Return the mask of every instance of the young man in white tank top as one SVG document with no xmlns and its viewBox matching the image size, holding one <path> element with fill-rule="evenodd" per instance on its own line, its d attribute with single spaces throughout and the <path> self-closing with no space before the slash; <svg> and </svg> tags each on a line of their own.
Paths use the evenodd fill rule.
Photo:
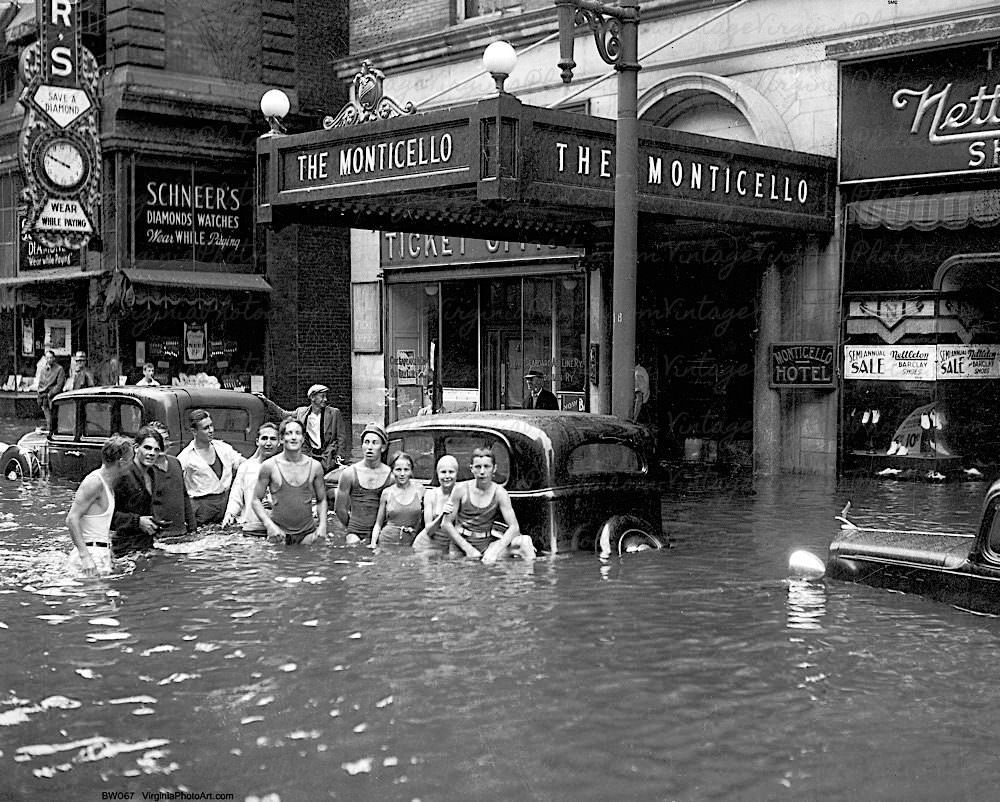
<svg viewBox="0 0 1000 802">
<path fill-rule="evenodd" d="M 113 488 L 118 479 L 130 468 L 134 454 L 134 442 L 129 438 L 119 435 L 113 435 L 102 445 L 102 467 L 88 474 L 77 489 L 66 520 L 76 551 L 70 554 L 70 564 L 78 568 L 86 576 L 110 573 L 112 562 L 110 528 L 115 506 Z"/>
</svg>

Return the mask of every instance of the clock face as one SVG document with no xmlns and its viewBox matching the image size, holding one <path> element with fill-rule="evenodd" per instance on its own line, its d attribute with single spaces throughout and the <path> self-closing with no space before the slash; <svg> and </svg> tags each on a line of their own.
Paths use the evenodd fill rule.
<svg viewBox="0 0 1000 802">
<path fill-rule="evenodd" d="M 74 188 L 82 183 L 86 176 L 86 169 L 87 165 L 81 149 L 73 142 L 66 140 L 55 140 L 43 148 L 41 155 L 41 166 L 45 176 L 55 187 L 66 189 Z"/>
</svg>

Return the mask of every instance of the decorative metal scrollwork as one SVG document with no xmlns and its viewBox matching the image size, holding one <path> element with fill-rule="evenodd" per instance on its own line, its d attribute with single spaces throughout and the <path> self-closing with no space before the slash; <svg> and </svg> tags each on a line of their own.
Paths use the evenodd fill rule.
<svg viewBox="0 0 1000 802">
<path fill-rule="evenodd" d="M 622 53 L 621 39 L 622 23 L 620 19 L 606 15 L 600 11 L 577 7 L 574 21 L 576 25 L 587 24 L 593 32 L 597 49 L 602 58 L 606 63 L 614 65 L 619 63 Z"/>
<path fill-rule="evenodd" d="M 355 75 L 350 90 L 350 99 L 336 116 L 326 116 L 323 120 L 323 128 L 327 130 L 337 127 L 343 127 L 416 113 L 416 108 L 411 101 L 402 106 L 383 94 L 384 72 L 373 67 L 371 61 L 366 59 L 362 62 L 360 71 Z"/>
</svg>

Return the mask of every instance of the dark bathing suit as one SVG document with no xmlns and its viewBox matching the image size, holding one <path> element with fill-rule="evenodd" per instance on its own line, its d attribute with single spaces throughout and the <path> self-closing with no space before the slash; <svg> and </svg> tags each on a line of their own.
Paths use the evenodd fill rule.
<svg viewBox="0 0 1000 802">
<path fill-rule="evenodd" d="M 351 505 L 347 533 L 355 535 L 363 541 L 370 541 L 372 532 L 377 516 L 382 491 L 393 484 L 393 478 L 390 472 L 381 486 L 371 489 L 363 487 L 360 483 L 356 470 L 352 470 L 352 480 L 349 495 L 351 499 Z"/>
<path fill-rule="evenodd" d="M 315 531 L 317 527 L 312 511 L 312 502 L 314 498 L 314 490 L 308 477 L 301 485 L 291 485 L 276 460 L 274 466 L 282 480 L 281 486 L 271 491 L 273 506 L 271 513 L 271 520 L 284 531 L 286 546 L 301 543 L 303 539 Z"/>
<path fill-rule="evenodd" d="M 472 546 L 482 554 L 493 540 L 491 532 L 499 510 L 499 504 L 495 487 L 492 501 L 484 507 L 475 506 L 468 497 L 461 500 L 456 515 L 455 526 L 459 534 Z"/>
<path fill-rule="evenodd" d="M 422 507 L 420 495 L 415 492 L 413 500 L 406 504 L 401 504 L 391 497 L 387 500 L 386 509 L 386 521 L 381 531 L 379 539 L 379 545 L 393 545 L 412 546 L 416 533 L 420 529 L 422 522 Z"/>
</svg>

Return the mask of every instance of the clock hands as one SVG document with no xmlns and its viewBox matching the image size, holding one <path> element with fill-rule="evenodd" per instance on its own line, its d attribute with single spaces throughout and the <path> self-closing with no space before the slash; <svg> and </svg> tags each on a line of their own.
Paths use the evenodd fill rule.
<svg viewBox="0 0 1000 802">
<path fill-rule="evenodd" d="M 44 155 L 44 159 L 53 161 L 58 164 L 67 169 L 72 169 L 74 166 L 54 156 L 50 152 Z"/>
</svg>

